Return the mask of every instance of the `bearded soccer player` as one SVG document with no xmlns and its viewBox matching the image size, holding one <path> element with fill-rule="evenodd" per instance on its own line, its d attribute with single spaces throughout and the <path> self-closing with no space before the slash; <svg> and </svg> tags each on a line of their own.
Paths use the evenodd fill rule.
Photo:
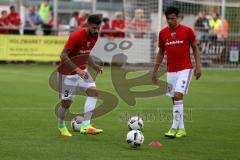
<svg viewBox="0 0 240 160">
<path fill-rule="evenodd" d="M 186 131 L 184 127 L 183 114 L 184 116 L 183 107 L 183 97 L 187 94 L 190 82 L 192 77 L 193 67 L 191 62 L 190 53 L 190 47 L 192 48 L 195 61 L 194 75 L 197 81 L 201 75 L 201 67 L 200 54 L 195 37 L 194 33 L 192 29 L 186 26 L 179 24 L 178 21 L 179 10 L 174 7 L 168 7 L 165 12 L 165 15 L 167 20 L 168 26 L 161 30 L 159 34 L 159 51 L 156 57 L 156 61 L 154 67 L 152 75 L 152 79 L 153 83 L 158 83 L 157 74 L 158 69 L 164 57 L 165 53 L 167 57 L 167 76 L 168 88 L 167 95 L 172 98 L 173 106 L 173 120 L 172 125 L 169 131 L 165 135 L 166 137 L 177 138 L 183 137 L 187 135 Z"/>
<path fill-rule="evenodd" d="M 64 120 L 72 102 L 72 98 L 77 94 L 77 89 L 81 88 L 86 92 L 87 96 L 86 101 L 84 107 L 84 115 L 80 131 L 81 134 L 98 134 L 102 132 L 102 129 L 98 129 L 92 126 L 90 122 L 92 116 L 92 112 L 96 106 L 97 98 L 98 93 L 97 92 L 95 83 L 92 79 L 90 75 L 87 71 L 86 64 L 88 64 L 98 73 L 102 73 L 102 68 L 94 62 L 93 58 L 91 57 L 90 53 L 94 46 L 98 38 L 101 22 L 101 18 L 97 15 L 92 14 L 88 18 L 88 24 L 86 28 L 82 28 L 77 30 L 71 34 L 61 54 L 61 61 L 58 67 L 59 79 L 59 90 L 61 102 L 58 111 L 58 128 L 61 136 L 72 136 L 65 125 Z"/>
</svg>

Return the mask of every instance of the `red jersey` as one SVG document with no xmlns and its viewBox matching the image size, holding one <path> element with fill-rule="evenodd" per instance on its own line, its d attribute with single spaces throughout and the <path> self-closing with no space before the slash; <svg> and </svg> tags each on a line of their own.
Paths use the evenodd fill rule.
<svg viewBox="0 0 240 160">
<path fill-rule="evenodd" d="M 103 25 L 102 25 L 101 29 L 102 31 L 100 35 L 102 37 L 107 37 L 112 35 L 111 30 L 111 28 L 109 24 L 105 24 Z"/>
<path fill-rule="evenodd" d="M 19 27 L 21 22 L 19 14 L 15 12 L 10 12 L 7 17 L 10 23 L 15 26 L 18 27 Z"/>
<path fill-rule="evenodd" d="M 192 67 L 190 55 L 190 44 L 195 42 L 196 41 L 194 33 L 192 29 L 186 26 L 178 24 L 180 25 L 173 29 L 166 27 L 160 31 L 159 36 L 159 48 L 165 47 L 165 52 L 167 56 L 167 71 L 170 72 L 175 72 L 180 71 L 186 69 L 191 69 Z"/>
<path fill-rule="evenodd" d="M 14 27 L 19 27 L 21 22 L 19 14 L 15 12 L 10 12 L 12 13 L 9 13 L 7 17 L 11 25 L 16 26 Z M 12 29 L 8 31 L 11 33 L 18 33 L 19 31 L 19 29 L 14 30 Z"/>
<path fill-rule="evenodd" d="M 0 27 L 6 27 L 6 29 L 4 28 L 0 28 L 0 34 L 8 34 L 9 32 L 9 30 L 7 28 L 9 24 L 9 19 L 8 21 L 7 17 L 3 18 L 0 18 Z"/>
<path fill-rule="evenodd" d="M 81 28 L 72 33 L 69 38 L 65 46 L 65 48 L 69 50 L 69 54 L 68 55 L 72 62 L 77 66 L 83 70 L 86 69 L 86 64 L 87 64 L 90 53 L 94 46 L 98 38 L 99 37 L 89 37 L 87 34 L 87 29 L 85 28 Z M 66 75 L 72 75 L 77 73 L 71 67 L 66 64 L 65 63 L 63 59 L 62 59 L 58 67 L 58 71 L 63 74 Z"/>
<path fill-rule="evenodd" d="M 116 27 L 117 28 L 124 29 L 125 28 L 125 24 L 124 20 L 121 20 L 115 19 L 113 20 L 112 21 L 112 28 L 114 31 Z M 125 33 L 123 32 L 114 32 L 113 35 L 115 37 L 119 37 L 124 38 L 125 37 Z"/>
</svg>

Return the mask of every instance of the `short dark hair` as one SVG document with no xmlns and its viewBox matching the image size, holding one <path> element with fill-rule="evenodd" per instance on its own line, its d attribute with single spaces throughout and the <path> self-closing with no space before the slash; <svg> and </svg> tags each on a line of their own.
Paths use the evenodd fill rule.
<svg viewBox="0 0 240 160">
<path fill-rule="evenodd" d="M 89 15 L 88 19 L 88 23 L 99 25 L 101 24 L 102 20 L 101 16 L 97 14 L 92 14 L 90 15 Z"/>
<path fill-rule="evenodd" d="M 178 8 L 174 7 L 168 7 L 165 12 L 165 16 L 167 16 L 171 14 L 176 14 L 174 15 L 178 16 L 180 12 Z"/>
<path fill-rule="evenodd" d="M 101 20 L 105 23 L 109 22 L 109 18 L 107 17 L 105 17 Z"/>
<path fill-rule="evenodd" d="M 15 10 L 15 8 L 12 4 L 12 6 L 10 6 L 10 10 Z"/>
<path fill-rule="evenodd" d="M 75 11 L 72 13 L 72 17 L 78 17 L 79 15 L 78 11 Z"/>
</svg>

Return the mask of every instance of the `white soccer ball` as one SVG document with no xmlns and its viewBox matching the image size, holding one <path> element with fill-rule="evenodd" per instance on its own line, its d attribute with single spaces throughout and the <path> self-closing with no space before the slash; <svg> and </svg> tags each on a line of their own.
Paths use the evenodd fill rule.
<svg viewBox="0 0 240 160">
<path fill-rule="evenodd" d="M 72 130 L 77 132 L 80 131 L 82 122 L 83 121 L 83 117 L 79 116 L 77 116 L 73 118 L 71 122 L 71 124 Z"/>
<path fill-rule="evenodd" d="M 132 130 L 128 132 L 127 135 L 126 142 L 132 147 L 136 148 L 141 146 L 141 143 L 142 145 L 144 141 L 144 137 L 141 131 L 137 130 Z"/>
<path fill-rule="evenodd" d="M 128 122 L 128 128 L 131 130 L 139 130 L 143 128 L 144 126 L 144 124 L 142 118 L 141 118 L 138 116 L 133 116 L 135 117 L 131 117 Z"/>
</svg>

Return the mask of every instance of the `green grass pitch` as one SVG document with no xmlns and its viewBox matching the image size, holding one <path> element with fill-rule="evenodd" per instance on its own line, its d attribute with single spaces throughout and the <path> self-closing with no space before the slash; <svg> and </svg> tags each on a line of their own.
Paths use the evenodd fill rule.
<svg viewBox="0 0 240 160">
<path fill-rule="evenodd" d="M 105 115 L 94 120 L 93 124 L 98 127 L 104 129 L 104 133 L 96 136 L 84 135 L 74 132 L 73 137 L 65 138 L 59 136 L 57 128 L 57 121 L 54 112 L 54 107 L 58 102 L 58 94 L 49 87 L 48 82 L 49 76 L 54 69 L 54 66 L 40 65 L 17 65 L 9 64 L 0 66 L 0 160 L 39 160 L 52 159 L 61 160 L 111 160 L 115 159 L 130 160 L 235 160 L 240 159 L 239 151 L 240 147 L 240 70 L 204 70 L 200 81 L 193 80 L 188 94 L 184 100 L 186 116 L 185 119 L 185 125 L 188 132 L 188 136 L 181 139 L 167 139 L 162 135 L 169 129 L 171 122 L 171 102 L 169 98 L 165 96 L 161 96 L 149 98 L 141 98 L 137 99 L 137 103 L 135 107 L 130 107 L 120 99 L 118 107 L 113 111 Z M 144 129 L 145 143 L 138 149 L 131 149 L 125 141 L 127 130 L 127 116 L 140 113 L 144 120 Z M 98 77 L 97 84 L 98 88 L 112 93 L 117 96 L 117 94 L 112 85 L 108 85 L 111 81 L 109 67 L 106 67 L 102 76 Z M 79 112 L 83 109 L 84 99 L 77 96 L 70 111 Z M 147 145 L 152 141 L 156 139 L 161 143 L 163 147 L 151 147 Z"/>
</svg>

